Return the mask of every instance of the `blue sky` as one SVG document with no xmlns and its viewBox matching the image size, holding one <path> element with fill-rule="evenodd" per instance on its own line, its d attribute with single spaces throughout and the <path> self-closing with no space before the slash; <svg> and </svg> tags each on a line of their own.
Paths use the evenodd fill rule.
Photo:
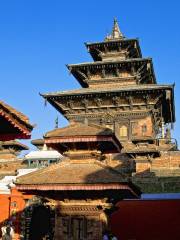
<svg viewBox="0 0 180 240">
<path fill-rule="evenodd" d="M 54 128 L 56 116 L 59 116 L 59 127 L 63 126 L 68 123 L 50 105 L 44 106 L 44 102 L 38 93 L 45 93 L 53 91 L 80 88 L 74 77 L 69 75 L 65 64 L 82 62 L 91 60 L 84 45 L 86 41 L 90 42 L 103 40 L 106 34 L 111 31 L 113 18 L 117 17 L 121 29 L 125 36 L 130 38 L 139 37 L 142 51 L 144 57 L 152 57 L 153 59 L 156 76 L 159 83 L 176 84 L 175 88 L 176 120 L 174 135 L 180 142 L 180 111 L 178 105 L 180 101 L 180 34 L 180 21 L 179 17 L 180 1 L 176 0 L 169 1 L 157 0 L 146 1 L 142 0 L 132 1 L 133 0 L 125 1 L 118 0 L 106 1 L 95 0 L 87 1 L 78 0 L 74 1 L 36 0 L 2 0 L 0 3 L 0 79 L 1 83 L 0 92 L 0 98 L 24 113 L 30 118 L 30 122 L 37 125 L 32 134 L 32 139 L 42 137 L 43 133 Z"/>
</svg>

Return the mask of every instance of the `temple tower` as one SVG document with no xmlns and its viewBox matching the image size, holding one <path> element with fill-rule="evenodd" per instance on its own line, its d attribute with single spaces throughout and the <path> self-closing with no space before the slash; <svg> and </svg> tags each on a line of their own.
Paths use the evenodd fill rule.
<svg viewBox="0 0 180 240">
<path fill-rule="evenodd" d="M 121 32 L 115 18 L 111 36 L 107 36 L 103 42 L 89 43 L 85 44 L 94 61 L 89 63 L 73 64 L 66 65 L 70 72 L 80 84 L 82 88 L 76 90 L 43 94 L 43 97 L 50 103 L 71 122 L 83 122 L 87 119 L 88 122 L 92 122 L 100 125 L 104 125 L 114 130 L 120 141 L 130 142 L 136 140 L 146 140 L 151 141 L 161 134 L 162 126 L 175 122 L 174 110 L 173 85 L 160 85 L 156 83 L 152 60 L 151 58 L 143 58 L 141 52 L 138 39 L 127 39 Z"/>
<path fill-rule="evenodd" d="M 61 128 L 56 128 L 44 135 L 44 142 L 49 148 L 53 148 L 63 154 L 64 159 L 59 163 L 18 178 L 16 182 L 16 187 L 19 191 L 34 195 L 36 200 L 27 205 L 27 214 L 34 214 L 32 209 L 38 205 L 42 209 L 48 208 L 47 220 L 52 223 L 49 228 L 42 228 L 41 236 L 49 239 L 94 240 L 102 239 L 103 231 L 109 228 L 108 219 L 109 213 L 113 211 L 117 202 L 125 198 L 139 198 L 141 191 L 138 186 L 150 186 L 150 183 L 157 188 L 159 180 L 155 175 L 155 168 L 164 167 L 177 166 L 179 155 L 176 144 L 172 142 L 169 125 L 175 122 L 174 95 L 174 85 L 157 85 L 151 58 L 143 58 L 141 52 L 138 39 L 127 39 L 121 31 L 115 18 L 111 34 L 107 36 L 103 42 L 85 44 L 94 61 L 89 63 L 71 64 L 66 66 L 82 87 L 75 90 L 42 94 L 43 98 L 65 116 L 69 122 L 68 126 Z M 29 232 L 33 232 L 25 215 L 24 220 L 25 231 L 21 233 L 28 239 L 35 239 L 35 236 L 29 236 Z M 29 222 L 40 222 L 41 218 L 37 219 L 32 217 Z M 140 175 L 140 182 L 136 181 Z M 167 185 L 163 183 L 163 189 Z M 41 141 L 37 144 L 41 145 Z"/>
<path fill-rule="evenodd" d="M 119 159 L 123 161 L 124 155 L 130 159 L 130 164 L 128 167 L 130 172 L 142 172 L 150 169 L 150 161 L 153 161 L 154 157 L 159 157 L 161 149 L 166 150 L 176 149 L 176 144 L 171 142 L 170 131 L 170 124 L 173 124 L 175 120 L 174 99 L 174 85 L 163 85 L 157 84 L 153 66 L 152 59 L 142 57 L 141 51 L 138 39 L 128 39 L 121 32 L 116 19 L 115 18 L 111 34 L 107 36 L 103 42 L 87 43 L 85 44 L 94 61 L 89 63 L 72 64 L 66 65 L 70 72 L 83 88 L 70 91 L 56 92 L 41 95 L 71 122 L 78 122 L 82 123 L 86 122 L 95 124 L 112 129 L 114 133 L 121 143 L 123 147 L 122 153 Z M 170 140 L 165 140 L 165 137 Z"/>
</svg>

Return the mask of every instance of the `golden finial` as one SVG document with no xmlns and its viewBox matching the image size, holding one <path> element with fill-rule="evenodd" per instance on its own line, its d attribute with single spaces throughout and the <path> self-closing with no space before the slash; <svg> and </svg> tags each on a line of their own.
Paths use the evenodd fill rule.
<svg viewBox="0 0 180 240">
<path fill-rule="evenodd" d="M 106 37 L 107 42 L 109 40 L 119 39 L 123 39 L 124 37 L 120 30 L 117 19 L 115 17 L 114 19 L 113 28 L 112 29 L 112 33 Z"/>
</svg>

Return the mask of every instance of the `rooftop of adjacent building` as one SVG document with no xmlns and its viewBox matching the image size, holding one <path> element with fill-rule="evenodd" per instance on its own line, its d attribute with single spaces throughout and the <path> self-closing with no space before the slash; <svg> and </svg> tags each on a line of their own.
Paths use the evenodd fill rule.
<svg viewBox="0 0 180 240">
<path fill-rule="evenodd" d="M 30 169 L 19 169 L 17 170 L 17 174 L 15 175 L 4 176 L 2 179 L 0 177 L 0 194 L 10 194 L 11 190 L 11 187 L 14 186 L 14 181 L 15 183 L 16 178 L 27 174 L 29 173 L 38 170 L 35 168 L 31 168 L 33 169 L 28 168 Z"/>
<path fill-rule="evenodd" d="M 16 140 L 12 140 L 8 141 L 0 141 L 0 150 L 3 149 L 15 148 L 16 149 L 20 151 L 25 150 L 29 150 L 29 147 L 24 144 L 23 144 L 20 142 Z"/>
<path fill-rule="evenodd" d="M 24 159 L 27 160 L 38 160 L 42 159 L 46 160 L 51 159 L 61 159 L 63 157 L 58 151 L 54 150 L 49 150 L 46 145 L 45 143 L 42 149 L 43 150 L 38 150 L 32 151 L 25 155 Z"/>
<path fill-rule="evenodd" d="M 4 141 L 18 139 L 26 139 L 30 138 L 31 134 L 31 132 L 34 126 L 31 124 L 30 123 L 28 117 L 26 116 L 22 113 L 18 111 L 14 108 L 7 104 L 2 101 L 0 101 L 0 141 Z"/>
</svg>

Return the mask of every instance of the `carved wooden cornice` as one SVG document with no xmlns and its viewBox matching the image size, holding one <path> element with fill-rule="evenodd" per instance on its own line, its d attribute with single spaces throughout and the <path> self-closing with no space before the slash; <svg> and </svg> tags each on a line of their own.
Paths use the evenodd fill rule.
<svg viewBox="0 0 180 240">
<path fill-rule="evenodd" d="M 130 84 L 134 83 L 135 85 L 136 81 L 136 75 L 126 77 L 116 76 L 112 76 L 106 77 L 106 76 L 103 72 L 102 77 L 102 78 L 97 80 L 91 79 L 87 79 L 87 81 L 85 81 L 89 84 L 87 85 L 96 85 L 100 86 L 100 85 L 102 86 L 106 84 L 110 84 L 115 85 L 120 84 L 122 85 L 126 83 L 127 84 L 129 83 Z"/>
<path fill-rule="evenodd" d="M 108 41 L 93 43 L 86 43 L 86 46 L 91 55 L 95 61 L 99 60 L 103 60 L 102 55 L 107 55 L 112 53 L 111 48 L 116 49 L 116 55 L 117 55 L 123 51 L 126 51 L 128 54 L 127 58 L 128 56 L 129 58 L 136 57 L 142 57 L 138 39 L 127 39 L 123 38 L 125 39 L 114 40 L 112 41 Z"/>
<path fill-rule="evenodd" d="M 101 199 L 93 200 L 89 199 L 83 200 L 71 200 L 67 199 L 63 201 L 57 201 L 57 209 L 60 215 L 61 214 L 70 214 L 75 215 L 73 214 L 81 215 L 85 214 L 86 216 L 87 214 L 94 215 L 99 215 L 102 211 L 106 209 L 110 209 L 112 206 L 112 204 L 107 202 L 107 199 Z"/>
<path fill-rule="evenodd" d="M 122 96 L 122 94 L 116 93 L 109 93 L 108 96 L 104 96 L 104 94 L 98 94 L 96 98 L 93 97 L 93 95 L 88 95 L 82 96 L 82 100 L 80 102 L 79 99 L 75 96 L 73 96 L 69 99 L 54 100 L 55 105 L 59 108 L 62 109 L 63 114 L 66 116 L 70 114 L 82 114 L 85 112 L 89 114 L 91 114 L 99 112 L 107 112 L 107 107 L 109 112 L 114 112 L 137 111 L 139 110 L 144 111 L 147 109 L 153 109 L 158 106 L 157 105 L 158 101 L 161 105 L 162 99 L 162 95 L 161 93 L 158 97 L 157 94 L 155 97 L 154 93 L 150 94 L 142 95 L 139 94 L 135 95 L 131 95 L 125 94 L 127 95 Z"/>
<path fill-rule="evenodd" d="M 147 83 L 156 83 L 156 81 L 153 68 L 152 60 L 150 58 L 144 59 L 146 58 L 134 58 L 126 59 L 129 53 L 125 50 L 123 57 L 125 59 L 118 59 L 116 55 L 115 56 L 113 60 L 113 57 L 114 53 L 104 53 L 105 57 L 109 56 L 109 60 L 107 61 L 103 61 L 88 63 L 76 64 L 68 65 L 69 70 L 79 82 L 83 87 L 88 87 L 90 83 L 91 84 L 92 84 L 91 79 L 96 81 L 98 83 L 96 84 L 101 84 L 101 81 L 106 78 L 109 79 L 109 73 L 107 77 L 107 71 L 111 71 L 112 73 L 111 79 L 112 78 L 112 82 L 118 82 L 116 78 L 121 76 L 121 73 L 123 73 L 125 68 L 129 75 L 129 76 L 133 76 L 134 80 L 138 79 L 137 83 L 143 83 L 145 79 Z M 98 74 L 100 79 L 94 79 L 94 73 Z M 122 77 L 120 81 L 124 81 L 122 82 L 126 83 L 126 77 Z M 133 70 L 133 75 L 132 72 L 132 68 Z M 100 55 L 103 56 L 103 54 Z M 106 82 L 108 81 L 107 79 Z"/>
<path fill-rule="evenodd" d="M 146 111 L 140 112 L 142 111 L 136 112 L 138 111 L 134 112 L 130 111 L 132 112 L 126 112 L 122 113 L 116 112 L 118 113 L 109 113 L 112 117 L 110 122 L 113 123 L 117 121 L 122 121 L 124 119 L 140 119 L 145 117 L 151 115 L 151 111 Z M 98 120 L 102 122 L 107 122 L 106 119 L 107 114 L 106 112 L 102 112 L 97 114 L 98 113 L 88 114 L 89 113 L 69 114 L 65 115 L 66 118 L 70 120 L 74 120 L 78 121 L 83 122 L 85 118 L 86 118 L 90 120 Z"/>
</svg>

